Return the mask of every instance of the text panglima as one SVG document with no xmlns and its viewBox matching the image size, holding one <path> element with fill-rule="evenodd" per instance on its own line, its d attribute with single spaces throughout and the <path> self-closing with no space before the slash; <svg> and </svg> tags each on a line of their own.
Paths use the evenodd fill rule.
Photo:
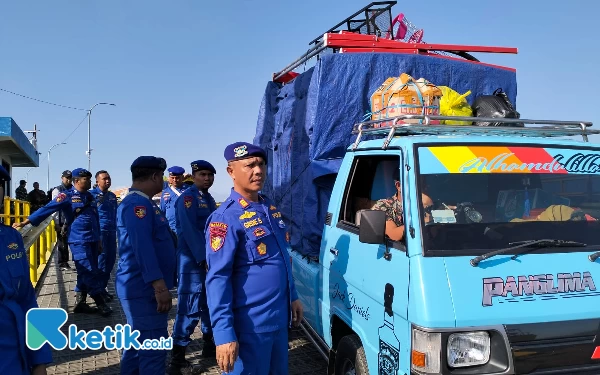
<svg viewBox="0 0 600 375">
<path fill-rule="evenodd" d="M 512 276 L 507 277 L 505 281 L 502 277 L 483 278 L 483 306 L 492 306 L 494 297 L 502 297 L 506 298 L 509 294 L 514 297 L 555 294 L 578 293 L 589 291 L 596 291 L 595 284 L 590 272 L 560 273 L 556 275 L 549 274 L 545 275 L 523 276 L 519 276 L 516 278 Z"/>
</svg>

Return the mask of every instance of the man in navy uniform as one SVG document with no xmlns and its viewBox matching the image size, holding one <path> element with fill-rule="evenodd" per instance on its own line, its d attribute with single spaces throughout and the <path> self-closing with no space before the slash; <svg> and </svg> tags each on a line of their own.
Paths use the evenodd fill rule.
<svg viewBox="0 0 600 375">
<path fill-rule="evenodd" d="M 227 171 L 232 179 L 234 185 L 229 198 L 210 216 L 206 231 L 206 255 L 208 268 L 206 280 L 209 310 L 216 347 L 216 360 L 221 370 L 233 374 L 288 374 L 288 329 L 291 323 L 297 325 L 302 321 L 303 309 L 298 297 L 292 276 L 289 254 L 287 250 L 286 227 L 277 208 L 266 196 L 259 194 L 266 180 L 266 154 L 264 150 L 249 143 L 237 142 L 226 147 L 224 155 L 228 163 Z"/>
<path fill-rule="evenodd" d="M 32 350 L 26 347 L 25 343 L 26 335 L 26 314 L 28 310 L 38 307 L 35 291 L 29 278 L 29 267 L 27 254 L 21 234 L 13 228 L 0 223 L 0 350 L 2 354 L 0 358 L 0 374 L 31 375 L 46 375 L 46 364 L 52 363 L 52 354 L 48 342 L 37 350 Z M 10 181 L 10 174 L 0 165 L 0 180 Z"/>
<path fill-rule="evenodd" d="M 140 156 L 131 164 L 132 185 L 127 195 L 122 201 L 117 210 L 117 231 L 120 257 L 116 277 L 116 291 L 129 324 L 133 330 L 140 331 L 139 342 L 150 339 L 168 338 L 168 314 L 172 307 L 172 297 L 168 289 L 173 288 L 176 269 L 175 259 L 176 253 L 174 242 L 166 218 L 151 198 L 163 189 L 163 175 L 167 165 L 164 159 L 151 156 Z M 121 374 L 165 374 L 167 352 L 163 350 L 145 350 L 125 349 L 121 361 Z"/>
<path fill-rule="evenodd" d="M 61 270 L 70 270 L 69 262 L 69 251 L 67 234 L 68 232 L 68 224 L 65 215 L 61 212 L 59 212 L 57 220 L 55 220 L 56 225 L 55 229 L 57 233 L 57 249 L 58 265 Z M 72 180 L 72 173 L 69 169 L 62 172 L 61 180 L 61 184 L 51 189 L 51 190 L 48 194 L 49 200 L 54 200 L 60 193 L 73 189 Z"/>
<path fill-rule="evenodd" d="M 213 184 L 216 170 L 208 161 L 198 160 L 191 163 L 192 175 L 194 184 L 182 193 L 175 203 L 175 209 L 177 222 L 176 231 L 178 238 L 177 256 L 178 260 L 178 298 L 177 315 L 174 323 L 173 334 L 174 345 L 171 358 L 171 374 L 177 374 L 179 369 L 185 368 L 189 369 L 191 365 L 185 359 L 186 348 L 191 341 L 190 337 L 200 320 L 204 344 L 202 353 L 205 357 L 215 355 L 215 348 L 206 299 L 206 290 L 205 285 L 206 273 L 205 228 L 208 217 L 216 208 L 216 202 L 208 191 Z"/>
<path fill-rule="evenodd" d="M 162 190 L 160 208 L 166 217 L 170 228 L 175 232 L 176 228 L 175 201 L 185 190 L 184 181 L 183 176 L 185 172 L 184 168 L 178 166 L 174 166 L 168 169 L 169 175 L 169 185 Z"/>
<path fill-rule="evenodd" d="M 107 285 L 111 275 L 112 270 L 116 260 L 116 248 L 117 244 L 116 235 L 116 224 L 117 198 L 115 194 L 109 191 L 111 184 L 111 177 L 107 171 L 102 170 L 97 172 L 95 176 L 97 187 L 91 190 L 91 194 L 95 197 L 100 220 L 101 239 L 103 251 L 98 258 L 98 268 L 102 271 L 103 275 L 102 283 L 103 289 L 103 297 L 108 301 L 113 301 L 113 295 L 109 294 L 107 290 Z"/>
<path fill-rule="evenodd" d="M 17 229 L 30 223 L 36 227 L 54 212 L 61 210 L 65 215 L 69 229 L 67 236 L 77 271 L 77 282 L 75 287 L 76 301 L 75 313 L 93 313 L 97 311 L 86 304 L 86 300 L 88 293 L 95 302 L 98 310 L 104 316 L 110 315 L 113 311 L 106 303 L 102 295 L 102 274 L 98 267 L 98 256 L 102 251 L 102 245 L 100 239 L 100 230 L 99 217 L 94 198 L 89 191 L 91 187 L 91 173 L 83 168 L 78 168 L 72 171 L 74 184 L 72 189 L 60 193 L 49 203 L 38 210 L 23 222 L 12 225 Z"/>
</svg>

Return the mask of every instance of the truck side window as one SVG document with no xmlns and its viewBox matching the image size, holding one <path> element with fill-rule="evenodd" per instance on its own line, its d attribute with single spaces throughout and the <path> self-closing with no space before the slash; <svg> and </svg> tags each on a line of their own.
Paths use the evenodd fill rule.
<svg viewBox="0 0 600 375">
<path fill-rule="evenodd" d="M 398 178 L 398 174 L 400 162 L 400 157 L 396 155 L 387 155 L 383 156 L 358 156 L 354 160 L 347 184 L 340 212 L 339 221 L 358 227 L 359 226 L 361 210 L 370 210 L 378 200 L 392 197 L 396 194 L 396 190 L 394 186 L 394 179 Z"/>
</svg>

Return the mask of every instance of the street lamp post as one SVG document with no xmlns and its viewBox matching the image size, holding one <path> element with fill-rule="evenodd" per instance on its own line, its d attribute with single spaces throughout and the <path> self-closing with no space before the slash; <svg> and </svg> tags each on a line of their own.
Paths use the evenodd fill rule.
<svg viewBox="0 0 600 375">
<path fill-rule="evenodd" d="M 96 106 L 101 105 L 105 105 L 116 106 L 115 104 L 109 103 L 96 103 L 95 105 L 90 108 L 87 112 L 88 112 L 88 149 L 86 153 L 88 157 L 88 171 L 92 172 L 91 171 L 91 120 L 91 115 L 92 111 Z"/>
<path fill-rule="evenodd" d="M 50 152 L 55 148 L 61 145 L 67 144 L 65 142 L 61 142 L 54 145 L 48 150 L 47 155 L 47 187 L 46 191 L 49 191 L 49 187 L 50 171 Z"/>
</svg>

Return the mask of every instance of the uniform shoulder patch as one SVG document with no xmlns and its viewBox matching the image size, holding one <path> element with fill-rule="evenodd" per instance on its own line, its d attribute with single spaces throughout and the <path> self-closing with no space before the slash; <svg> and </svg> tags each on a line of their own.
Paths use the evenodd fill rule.
<svg viewBox="0 0 600 375">
<path fill-rule="evenodd" d="M 193 198 L 190 196 L 186 196 L 188 195 L 184 196 L 184 204 L 186 208 L 190 208 L 192 206 Z"/>
<path fill-rule="evenodd" d="M 255 216 L 256 214 L 256 212 L 248 211 L 246 212 L 245 212 L 241 215 L 239 217 L 240 220 L 249 219 Z"/>
<path fill-rule="evenodd" d="M 59 193 L 56 198 L 55 200 L 58 204 L 59 203 L 67 198 L 66 194 L 64 193 Z"/>
<path fill-rule="evenodd" d="M 244 198 L 240 198 L 239 197 L 238 202 L 241 206 L 241 207 L 245 209 L 246 208 L 250 205 L 249 204 Z"/>
<path fill-rule="evenodd" d="M 272 205 L 270 205 L 270 210 L 274 211 L 277 210 L 276 206 Z"/>
<path fill-rule="evenodd" d="M 134 212 L 137 217 L 141 219 L 143 219 L 146 215 L 146 207 L 144 206 L 135 206 L 134 208 Z"/>
<path fill-rule="evenodd" d="M 224 223 L 220 222 L 211 222 L 209 225 L 210 241 L 210 245 L 213 251 L 216 252 L 222 248 L 225 242 L 225 238 L 228 230 L 228 225 Z"/>
</svg>

